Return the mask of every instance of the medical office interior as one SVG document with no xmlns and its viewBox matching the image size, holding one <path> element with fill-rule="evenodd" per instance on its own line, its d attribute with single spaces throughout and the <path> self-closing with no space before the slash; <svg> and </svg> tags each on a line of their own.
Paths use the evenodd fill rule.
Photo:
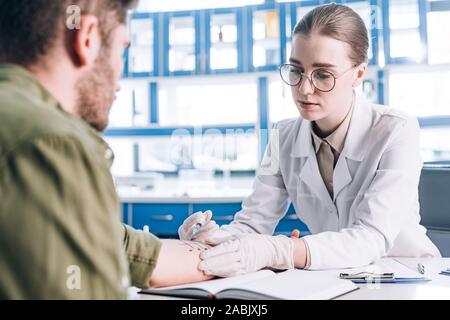
<svg viewBox="0 0 450 320">
<path fill-rule="evenodd" d="M 266 148 L 272 126 L 280 120 L 298 117 L 298 112 L 292 100 L 290 88 L 282 83 L 278 67 L 289 60 L 292 31 L 297 21 L 310 10 L 326 1 L 213 0 L 206 1 L 169 0 L 142 1 L 131 15 L 130 24 L 131 45 L 125 53 L 125 67 L 120 91 L 111 112 L 109 129 L 103 134 L 115 153 L 115 162 L 112 171 L 122 205 L 122 221 L 139 229 L 148 226 L 151 232 L 162 238 L 178 238 L 177 229 L 189 215 L 199 211 L 211 210 L 217 224 L 228 224 L 240 209 L 243 199 L 250 194 L 256 171 Z M 392 106 L 418 118 L 421 129 L 421 147 L 424 164 L 419 189 L 422 223 L 444 258 L 450 255 L 450 40 L 450 0 L 343 0 L 338 2 L 351 6 L 365 20 L 370 36 L 369 66 L 365 82 L 357 89 L 372 102 Z M 302 236 L 309 234 L 308 229 L 298 218 L 291 205 L 275 233 L 289 235 L 293 229 L 299 229 Z"/>
</svg>

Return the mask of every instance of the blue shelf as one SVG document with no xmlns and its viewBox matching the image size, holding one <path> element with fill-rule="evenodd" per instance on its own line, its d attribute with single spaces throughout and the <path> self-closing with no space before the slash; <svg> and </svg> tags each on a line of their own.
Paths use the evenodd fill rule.
<svg viewBox="0 0 450 320">
<path fill-rule="evenodd" d="M 443 0 L 439 1 L 433 1 L 429 2 L 429 11 L 433 12 L 446 11 L 450 11 L 450 0 Z"/>
<path fill-rule="evenodd" d="M 330 0 L 308 0 L 283 3 L 270 2 L 260 5 L 254 5 L 242 7 L 186 11 L 162 13 L 135 13 L 131 16 L 131 20 L 142 19 L 152 19 L 154 23 L 154 30 L 162 30 L 162 39 L 160 39 L 160 32 L 154 32 L 154 71 L 147 73 L 133 73 L 128 70 L 129 59 L 127 51 L 125 61 L 127 67 L 124 72 L 124 77 L 141 78 L 160 76 L 186 76 L 202 74 L 209 75 L 249 72 L 269 72 L 277 70 L 279 64 L 253 67 L 253 14 L 260 11 L 275 10 L 279 16 L 280 31 L 279 48 L 279 60 L 282 64 L 286 59 L 286 43 L 290 40 L 286 31 L 286 19 L 288 15 L 291 20 L 291 29 L 295 27 L 297 20 L 297 10 L 301 7 L 312 7 L 331 2 Z M 236 21 L 238 33 L 237 49 L 238 53 L 238 68 L 210 70 L 210 51 L 211 43 L 209 27 L 211 16 L 217 14 L 236 14 Z M 169 48 L 168 37 L 170 19 L 178 17 L 192 17 L 195 25 L 195 69 L 188 71 L 170 71 L 168 59 Z M 384 50 L 387 64 L 427 63 L 427 49 L 421 62 L 405 57 L 391 57 L 390 50 L 389 0 L 337 0 L 336 2 L 346 4 L 367 3 L 372 7 L 381 8 L 381 13 L 375 10 L 371 13 L 382 16 L 372 17 L 374 21 L 382 20 L 383 31 L 377 28 L 377 23 L 373 23 L 369 33 L 372 40 L 372 59 L 368 62 L 373 66 L 378 66 L 379 41 L 383 41 Z M 420 24 L 418 31 L 420 35 L 422 45 L 426 48 L 427 44 L 427 11 L 450 11 L 450 0 L 431 1 L 425 0 L 417 0 Z M 160 63 L 164 67 L 159 71 Z M 205 39 L 203 44 L 201 34 Z"/>
<path fill-rule="evenodd" d="M 450 116 L 442 116 L 440 117 L 433 117 L 419 118 L 419 124 L 422 128 L 431 127 L 449 127 L 450 125 Z"/>
<path fill-rule="evenodd" d="M 109 137 L 134 137 L 157 136 L 170 136 L 173 134 L 181 134 L 183 133 L 191 135 L 200 134 L 204 134 L 210 130 L 216 130 L 221 133 L 225 134 L 238 131 L 246 132 L 250 130 L 255 130 L 255 124 L 242 124 L 244 125 L 226 126 L 215 126 L 193 127 L 171 127 L 127 128 L 117 128 L 111 129 L 105 132 L 104 136 Z"/>
</svg>

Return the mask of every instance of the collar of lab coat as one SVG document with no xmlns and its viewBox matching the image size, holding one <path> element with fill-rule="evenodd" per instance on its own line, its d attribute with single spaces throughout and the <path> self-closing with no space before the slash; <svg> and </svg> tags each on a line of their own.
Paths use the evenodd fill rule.
<svg viewBox="0 0 450 320">
<path fill-rule="evenodd" d="M 352 117 L 345 143 L 341 156 L 357 161 L 362 161 L 367 149 L 367 134 L 372 124 L 370 108 L 370 103 L 361 95 L 363 94 L 356 93 L 356 99 Z M 301 122 L 298 135 L 292 150 L 291 156 L 296 157 L 307 157 L 315 155 L 310 128 L 311 124 L 311 121 L 299 119 Z"/>
</svg>

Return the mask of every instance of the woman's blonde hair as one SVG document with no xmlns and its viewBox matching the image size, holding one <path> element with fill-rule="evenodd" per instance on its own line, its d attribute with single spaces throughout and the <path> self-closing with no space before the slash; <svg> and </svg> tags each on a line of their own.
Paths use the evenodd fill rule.
<svg viewBox="0 0 450 320">
<path fill-rule="evenodd" d="M 347 6 L 333 3 L 316 7 L 305 15 L 297 24 L 294 29 L 294 34 L 301 34 L 308 35 L 315 33 L 333 38 L 347 43 L 351 46 L 350 58 L 356 66 L 368 60 L 368 53 L 369 43 L 368 32 L 363 20 L 354 10 Z"/>
</svg>

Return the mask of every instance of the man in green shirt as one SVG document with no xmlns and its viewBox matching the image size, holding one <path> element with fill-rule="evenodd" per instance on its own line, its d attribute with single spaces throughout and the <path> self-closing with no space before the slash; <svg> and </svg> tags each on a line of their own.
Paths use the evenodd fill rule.
<svg viewBox="0 0 450 320">
<path fill-rule="evenodd" d="M 149 287 L 196 281 L 208 278 L 197 269 L 199 254 L 191 254 L 183 242 L 174 240 L 160 241 L 154 236 L 121 224 L 119 219 L 120 207 L 110 172 L 114 154 L 99 134 L 107 128 L 109 112 L 117 90 L 123 64 L 123 51 L 129 44 L 126 23 L 127 10 L 135 4 L 132 0 L 0 0 L 0 299 L 124 299 L 128 286 Z M 171 263 L 183 259 L 183 265 Z"/>
</svg>

